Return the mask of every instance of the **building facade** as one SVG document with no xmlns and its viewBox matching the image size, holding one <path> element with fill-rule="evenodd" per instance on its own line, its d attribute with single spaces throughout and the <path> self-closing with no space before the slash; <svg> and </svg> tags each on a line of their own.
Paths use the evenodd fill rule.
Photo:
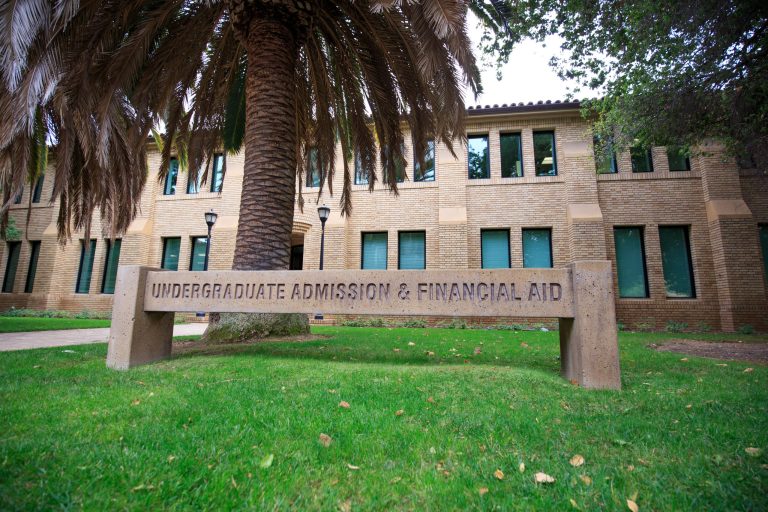
<svg viewBox="0 0 768 512">
<path fill-rule="evenodd" d="M 578 103 L 542 103 L 469 108 L 467 124 L 468 146 L 456 146 L 456 156 L 440 142 L 431 147 L 423 169 L 416 164 L 409 143 L 405 149 L 407 162 L 397 197 L 378 182 L 370 193 L 364 176 L 356 172 L 352 195 L 353 215 L 341 217 L 337 197 L 319 189 L 312 173 L 303 182 L 304 209 L 296 208 L 292 241 L 291 268 L 317 269 L 319 263 L 320 227 L 316 206 L 325 203 L 333 209 L 326 225 L 324 265 L 326 269 L 427 269 L 564 266 L 576 260 L 609 259 L 613 264 L 618 320 L 629 327 L 662 328 L 669 322 L 685 323 L 690 328 L 734 330 L 746 325 L 768 331 L 768 175 L 760 169 L 743 169 L 713 141 L 692 152 L 690 159 L 673 148 L 633 149 L 602 163 L 595 160 L 591 128 L 580 116 Z M 207 229 L 203 213 L 213 208 L 219 216 L 213 231 L 209 269 L 230 269 L 233 258 L 243 171 L 243 154 L 227 157 L 227 176 L 220 176 L 221 161 L 217 157 L 209 183 L 189 183 L 186 174 L 172 168 L 169 179 L 158 182 L 159 153 L 150 150 L 149 167 L 152 174 L 141 197 L 140 213 L 120 240 L 108 240 L 96 215 L 89 243 L 76 235 L 63 247 L 56 239 L 57 203 L 50 204 L 52 179 L 44 179 L 22 195 L 9 211 L 23 234 L 21 240 L 5 242 L 0 257 L 3 280 L 0 309 L 15 307 L 76 310 L 109 310 L 117 265 L 144 265 L 182 270 L 203 268 Z M 29 227 L 25 227 L 29 194 L 33 194 Z M 335 176 L 332 190 L 341 191 L 341 170 Z"/>
</svg>

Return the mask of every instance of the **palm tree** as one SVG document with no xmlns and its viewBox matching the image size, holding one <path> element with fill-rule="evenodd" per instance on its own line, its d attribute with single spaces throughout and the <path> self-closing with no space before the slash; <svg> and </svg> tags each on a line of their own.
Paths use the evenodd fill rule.
<svg viewBox="0 0 768 512">
<path fill-rule="evenodd" d="M 357 157 L 372 189 L 377 179 L 375 167 L 378 156 L 390 190 L 397 192 L 396 170 L 403 167 L 404 125 L 408 126 L 416 155 L 424 155 L 428 139 L 438 139 L 452 149 L 455 141 L 465 141 L 462 86 L 478 91 L 478 73 L 466 29 L 466 10 L 474 9 L 487 26 L 499 32 L 506 23 L 493 2 L 450 0 L 126 0 L 0 0 L 0 185 L 3 191 L 3 219 L 16 191 L 40 172 L 34 156 L 41 143 L 55 142 L 54 197 L 60 200 L 58 227 L 62 242 L 71 236 L 71 229 L 88 231 L 96 206 L 114 235 L 126 229 L 136 213 L 136 205 L 146 178 L 146 142 L 152 128 L 162 123 L 165 130 L 160 179 L 164 179 L 174 146 L 184 148 L 191 180 L 196 180 L 200 168 L 206 178 L 213 154 L 223 146 L 229 153 L 244 147 L 246 154 L 234 270 L 288 269 L 296 192 L 312 148 L 321 163 L 321 187 L 332 184 L 337 141 L 344 152 L 341 212 L 350 214 L 351 160 Z"/>
</svg>

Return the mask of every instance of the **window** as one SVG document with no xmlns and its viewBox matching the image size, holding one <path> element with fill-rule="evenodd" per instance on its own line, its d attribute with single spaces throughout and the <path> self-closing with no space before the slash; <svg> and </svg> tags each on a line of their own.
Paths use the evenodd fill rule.
<svg viewBox="0 0 768 512">
<path fill-rule="evenodd" d="M 355 173 L 355 178 L 354 183 L 357 185 L 368 185 L 368 172 L 362 168 L 362 162 L 359 153 L 356 152 L 355 155 L 354 165 Z"/>
<path fill-rule="evenodd" d="M 192 271 L 201 271 L 206 270 L 206 259 L 207 237 L 194 237 L 192 240 L 192 245 L 190 263 L 189 269 Z"/>
<path fill-rule="evenodd" d="M 217 193 L 221 192 L 223 187 L 224 171 L 224 154 L 215 154 L 213 159 L 213 163 L 211 179 L 211 192 Z"/>
<path fill-rule="evenodd" d="M 522 229 L 523 255 L 523 266 L 527 268 L 553 268 L 551 240 L 551 229 Z"/>
<path fill-rule="evenodd" d="M 289 270 L 303 270 L 303 261 L 304 245 L 295 245 L 291 247 L 291 253 L 290 257 Z"/>
<path fill-rule="evenodd" d="M 6 265 L 2 290 L 3 293 L 12 293 L 21 249 L 21 241 L 7 242 L 7 251 L 8 256 Z"/>
<path fill-rule="evenodd" d="M 21 202 L 24 190 L 23 187 L 22 187 L 17 194 L 14 199 L 14 204 L 20 204 Z"/>
<path fill-rule="evenodd" d="M 675 172 L 676 171 L 688 171 L 691 169 L 690 164 L 690 160 L 683 147 L 667 147 L 667 152 L 669 167 L 669 171 Z"/>
<path fill-rule="evenodd" d="M 555 133 L 552 131 L 533 132 L 535 171 L 536 176 L 553 176 L 557 175 L 556 157 L 555 148 Z"/>
<path fill-rule="evenodd" d="M 602 148 L 600 137 L 596 136 L 593 139 L 593 145 L 595 152 L 595 159 L 597 171 L 598 174 L 613 174 L 618 172 L 616 156 L 613 145 L 609 140 Z"/>
<path fill-rule="evenodd" d="M 416 231 L 414 232 L 398 232 L 398 268 L 403 270 L 416 269 L 425 269 L 426 252 L 425 239 L 425 231 Z"/>
<path fill-rule="evenodd" d="M 648 298 L 648 288 L 643 237 L 643 229 L 639 227 L 616 227 L 614 231 L 614 235 L 619 292 L 619 296 L 623 298 Z"/>
<path fill-rule="evenodd" d="M 191 174 L 188 174 L 187 189 L 187 194 L 196 194 L 200 191 L 202 186 L 203 170 L 201 169 L 198 173 L 196 181 L 193 180 Z"/>
<path fill-rule="evenodd" d="M 511 268 L 509 234 L 509 230 L 481 230 L 481 265 L 483 269 L 506 268 Z"/>
<path fill-rule="evenodd" d="M 424 157 L 424 165 L 423 170 L 417 159 L 419 158 L 414 158 L 414 182 L 420 182 L 435 181 L 435 145 L 434 140 L 429 140 L 427 143 L 427 148 Z"/>
<path fill-rule="evenodd" d="M 96 240 L 92 239 L 87 245 L 85 240 L 81 240 L 81 253 L 76 286 L 76 293 L 85 294 L 89 293 L 94 260 L 96 248 Z"/>
<path fill-rule="evenodd" d="M 39 176 L 35 183 L 32 200 L 33 203 L 39 203 L 41 199 L 42 190 L 45 176 L 44 174 Z"/>
<path fill-rule="evenodd" d="M 178 268 L 180 245 L 181 239 L 177 237 L 172 238 L 163 238 L 163 250 L 161 268 L 163 269 L 176 271 Z"/>
<path fill-rule="evenodd" d="M 502 177 L 506 178 L 511 177 L 523 177 L 522 150 L 521 134 L 518 133 L 500 134 L 501 162 L 501 169 Z"/>
<path fill-rule="evenodd" d="M 37 262 L 38 262 L 41 243 L 40 241 L 30 241 L 30 257 L 24 292 L 29 293 L 33 292 L 34 283 L 36 275 Z"/>
<path fill-rule="evenodd" d="M 115 290 L 116 276 L 118 268 L 121 248 L 121 239 L 116 239 L 113 243 L 110 239 L 106 241 L 107 247 L 104 270 L 102 281 L 101 293 L 106 294 L 113 294 Z"/>
<path fill-rule="evenodd" d="M 653 167 L 652 154 L 650 149 L 646 149 L 639 147 L 631 147 L 630 152 L 632 171 L 634 173 L 638 173 L 653 172 Z"/>
<path fill-rule="evenodd" d="M 759 226 L 760 245 L 761 244 L 763 260 L 764 271 L 766 280 L 768 280 L 768 224 L 763 224 Z"/>
<path fill-rule="evenodd" d="M 688 230 L 688 226 L 665 226 L 659 228 L 659 232 L 665 285 L 668 298 L 695 298 L 695 289 Z"/>
<path fill-rule="evenodd" d="M 404 161 L 395 161 L 395 174 L 397 183 L 403 183 L 405 175 Z M 382 164 L 382 183 L 388 183 L 388 178 L 386 170 L 387 164 L 387 159 Z M 401 154 L 404 154 L 405 150 L 404 147 L 401 147 Z"/>
<path fill-rule="evenodd" d="M 386 270 L 387 266 L 387 232 L 379 232 L 375 233 L 362 233 L 362 249 L 361 268 L 373 270 L 375 269 L 382 270 Z"/>
<path fill-rule="evenodd" d="M 306 175 L 306 187 L 311 188 L 320 186 L 320 175 L 319 156 L 317 148 L 310 148 L 308 158 L 308 164 L 305 171 Z"/>
<path fill-rule="evenodd" d="M 168 173 L 166 177 L 164 189 L 164 195 L 175 195 L 179 168 L 178 160 L 175 158 L 171 158 L 170 160 Z"/>
<path fill-rule="evenodd" d="M 487 135 L 468 136 L 468 173 L 469 179 L 485 179 L 490 178 L 490 165 L 488 139 Z"/>
</svg>

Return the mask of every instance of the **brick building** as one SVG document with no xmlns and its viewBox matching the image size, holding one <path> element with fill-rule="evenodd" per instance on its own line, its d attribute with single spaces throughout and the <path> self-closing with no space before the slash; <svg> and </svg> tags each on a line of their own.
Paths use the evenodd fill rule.
<svg viewBox="0 0 768 512">
<path fill-rule="evenodd" d="M 319 201 L 333 208 L 326 226 L 325 269 L 389 268 L 460 268 L 544 266 L 562 267 L 578 259 L 610 259 L 614 265 L 618 320 L 629 326 L 645 325 L 663 328 L 668 321 L 685 322 L 690 328 L 737 329 L 744 324 L 768 331 L 766 275 L 768 271 L 768 175 L 756 169 L 743 169 L 715 143 L 707 144 L 687 158 L 671 148 L 634 149 L 605 162 L 595 162 L 591 129 L 580 116 L 577 103 L 541 103 L 468 109 L 468 147 L 458 147 L 456 158 L 440 143 L 434 147 L 423 170 L 411 163 L 405 169 L 397 198 L 379 183 L 371 194 L 363 176 L 356 173 L 351 217 L 339 216 L 338 198 L 324 192 Z M 23 194 L 10 209 L 18 227 L 25 231 L 21 240 L 4 244 L 0 257 L 3 280 L 0 309 L 15 307 L 79 310 L 108 310 L 111 305 L 116 265 L 138 264 L 177 269 L 201 269 L 204 261 L 206 227 L 203 213 L 212 208 L 219 214 L 213 235 L 210 269 L 230 269 L 233 257 L 242 182 L 243 154 L 228 157 L 226 176 L 213 175 L 207 184 L 188 183 L 187 174 L 174 172 L 171 179 L 160 182 L 152 175 L 142 195 L 140 213 L 120 241 L 110 242 L 96 218 L 89 245 L 76 237 L 63 248 L 56 243 L 57 203 L 49 204 L 53 180 L 45 179 Z M 295 210 L 292 267 L 318 268 L 321 229 L 316 210 L 318 192 L 312 175 L 306 178 L 304 211 Z M 149 172 L 157 173 L 160 155 L 150 151 Z M 30 192 L 33 196 L 30 228 L 24 229 Z M 341 191 L 341 172 L 337 173 L 334 190 Z M 414 162 L 410 146 L 406 145 L 406 160 Z"/>
</svg>

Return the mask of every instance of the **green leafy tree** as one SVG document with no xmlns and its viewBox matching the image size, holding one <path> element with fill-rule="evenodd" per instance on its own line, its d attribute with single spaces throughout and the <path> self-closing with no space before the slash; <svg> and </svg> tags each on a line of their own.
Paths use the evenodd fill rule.
<svg viewBox="0 0 768 512">
<path fill-rule="evenodd" d="M 648 0 L 533 0 L 515 1 L 507 0 L 497 5 L 509 22 L 510 35 L 500 40 L 488 31 L 483 40 L 484 51 L 504 62 L 517 41 L 529 37 L 540 40 L 553 33 L 561 38 L 562 56 L 552 60 L 562 77 L 577 82 L 572 94 L 589 92 L 600 98 L 584 102 L 585 114 L 593 118 L 602 139 L 623 147 L 635 144 L 688 146 L 708 137 L 717 137 L 727 142 L 736 156 L 750 155 L 762 169 L 768 165 L 768 3 L 761 0 L 696 0 L 684 2 Z"/>
</svg>

